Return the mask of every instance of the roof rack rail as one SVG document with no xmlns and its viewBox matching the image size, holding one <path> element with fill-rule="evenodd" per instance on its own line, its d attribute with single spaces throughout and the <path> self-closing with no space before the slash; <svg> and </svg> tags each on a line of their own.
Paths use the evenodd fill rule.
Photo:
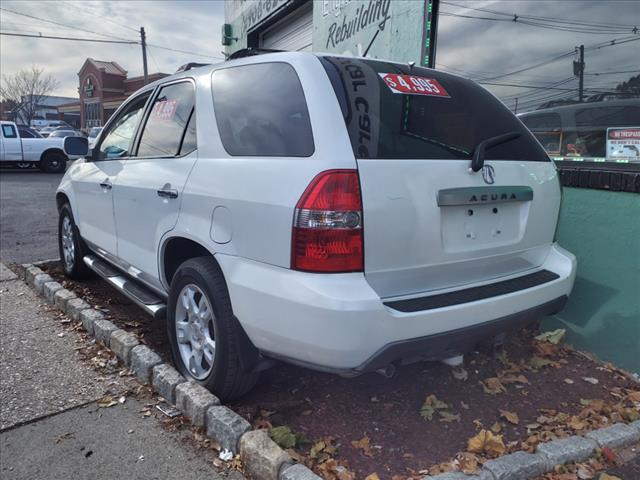
<svg viewBox="0 0 640 480">
<path fill-rule="evenodd" d="M 178 68 L 175 73 L 178 73 L 201 67 L 210 65 L 211 64 L 203 63 L 190 62 L 188 63 L 183 65 Z"/>
<path fill-rule="evenodd" d="M 286 52 L 283 50 L 269 49 L 249 47 L 247 48 L 241 49 L 233 53 L 227 57 L 227 60 L 232 60 L 252 56 L 270 53 Z"/>
</svg>

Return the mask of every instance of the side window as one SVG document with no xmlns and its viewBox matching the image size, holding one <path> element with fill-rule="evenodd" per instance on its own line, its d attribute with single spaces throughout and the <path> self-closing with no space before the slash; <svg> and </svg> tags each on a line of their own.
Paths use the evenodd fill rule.
<svg viewBox="0 0 640 480">
<path fill-rule="evenodd" d="M 13 125 L 5 124 L 7 125 L 2 125 L 2 133 L 5 138 L 17 138 L 17 134 L 14 126 Z"/>
<path fill-rule="evenodd" d="M 196 122 L 196 114 L 194 109 L 191 114 L 184 136 L 180 150 L 180 156 L 185 155 L 194 151 L 197 149 Z"/>
<path fill-rule="evenodd" d="M 26 130 L 21 130 L 19 131 L 21 139 L 22 138 L 35 138 L 35 134 L 34 136 L 30 131 Z"/>
<path fill-rule="evenodd" d="M 146 102 L 150 94 L 149 91 L 134 100 L 123 110 L 109 127 L 109 129 L 103 136 L 95 160 L 102 160 L 126 157 L 130 155 L 129 149 Z"/>
<path fill-rule="evenodd" d="M 222 69 L 215 72 L 213 76 L 213 98 L 217 125 L 224 148 L 231 156 L 275 156 L 308 157 L 314 153 L 314 144 L 307 106 L 301 84 L 293 67 L 285 63 L 263 63 Z"/>
<path fill-rule="evenodd" d="M 152 106 L 141 137 L 136 157 L 171 157 L 179 154 L 181 145 L 190 116 L 194 108 L 194 85 L 190 82 L 183 82 L 170 85 L 161 88 Z"/>
</svg>

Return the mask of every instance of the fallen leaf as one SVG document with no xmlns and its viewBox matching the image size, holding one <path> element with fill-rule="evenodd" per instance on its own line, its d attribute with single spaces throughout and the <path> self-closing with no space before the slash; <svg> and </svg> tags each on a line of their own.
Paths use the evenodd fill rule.
<svg viewBox="0 0 640 480">
<path fill-rule="evenodd" d="M 603 456 L 606 460 L 607 462 L 612 463 L 612 464 L 616 462 L 617 456 L 617 455 L 614 451 L 607 447 L 603 447 L 601 451 Z"/>
<path fill-rule="evenodd" d="M 553 365 L 554 363 L 553 361 L 538 356 L 534 356 L 529 360 L 529 365 L 536 370 L 542 369 L 543 367 Z"/>
<path fill-rule="evenodd" d="M 364 478 L 366 479 L 364 480 L 380 480 L 378 475 L 376 474 L 378 473 L 373 473 Z"/>
<path fill-rule="evenodd" d="M 370 444 L 370 440 L 366 435 L 361 439 L 356 441 L 352 441 L 351 444 L 353 448 L 361 450 L 364 455 L 368 457 L 373 457 L 373 452 L 372 454 Z"/>
<path fill-rule="evenodd" d="M 558 330 L 548 331 L 536 336 L 535 339 L 541 342 L 548 342 L 554 344 L 558 344 L 562 339 L 566 333 L 566 329 L 556 329 Z"/>
<path fill-rule="evenodd" d="M 490 431 L 483 429 L 476 435 L 468 439 L 467 450 L 472 453 L 476 453 L 480 454 L 484 453 L 495 456 L 501 455 L 505 453 L 506 449 L 501 435 L 495 435 Z"/>
<path fill-rule="evenodd" d="M 492 378 L 488 378 L 481 382 L 485 393 L 492 395 L 497 395 L 506 391 L 505 387 L 501 382 L 499 378 L 495 377 L 490 377 Z"/>
<path fill-rule="evenodd" d="M 279 427 L 270 428 L 269 435 L 273 441 L 281 447 L 286 449 L 295 447 L 296 443 L 296 437 L 288 426 L 279 426 Z"/>
<path fill-rule="evenodd" d="M 476 473 L 479 467 L 479 458 L 475 454 L 467 452 L 460 452 L 456 457 L 461 471 L 466 474 L 472 474 Z"/>
<path fill-rule="evenodd" d="M 501 377 L 500 376 L 500 381 L 504 384 L 518 383 L 525 384 L 529 384 L 528 380 L 525 376 L 521 374 L 517 375 L 512 374 L 508 374 Z"/>
<path fill-rule="evenodd" d="M 443 422 L 451 422 L 455 421 L 460 422 L 461 418 L 460 414 L 454 414 L 448 411 L 440 411 L 437 413 L 441 416 L 440 421 Z"/>
<path fill-rule="evenodd" d="M 599 380 L 595 378 L 591 377 L 583 377 L 583 379 L 584 381 L 592 384 L 595 385 L 599 383 Z"/>
<path fill-rule="evenodd" d="M 108 395 L 97 401 L 97 403 L 98 407 L 103 408 L 108 408 L 118 404 L 118 402 L 114 400 L 112 396 Z"/>
<path fill-rule="evenodd" d="M 598 480 L 622 480 L 621 478 L 613 475 L 610 475 L 606 473 L 601 473 L 599 477 L 598 476 Z"/>
<path fill-rule="evenodd" d="M 583 430 L 586 426 L 585 422 L 582 420 L 577 416 L 572 416 L 568 424 L 569 427 L 575 430 Z"/>
<path fill-rule="evenodd" d="M 449 405 L 441 401 L 433 394 L 426 397 L 425 401 L 420 410 L 420 415 L 426 420 L 431 421 L 436 410 L 445 410 L 449 408 Z"/>
<path fill-rule="evenodd" d="M 573 380 L 569 378 L 565 378 L 564 381 L 567 384 L 574 384 L 575 382 Z"/>
<path fill-rule="evenodd" d="M 504 410 L 500 410 L 500 416 L 515 425 L 519 425 L 519 417 L 518 417 L 517 413 L 512 412 Z"/>
<path fill-rule="evenodd" d="M 501 432 L 503 427 L 502 423 L 498 422 L 494 422 L 494 423 L 490 428 L 491 431 L 496 434 Z"/>
</svg>

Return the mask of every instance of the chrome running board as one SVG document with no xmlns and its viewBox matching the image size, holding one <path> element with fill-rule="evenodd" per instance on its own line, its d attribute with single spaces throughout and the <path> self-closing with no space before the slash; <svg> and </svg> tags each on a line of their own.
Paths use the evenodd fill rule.
<svg viewBox="0 0 640 480">
<path fill-rule="evenodd" d="M 92 270 L 106 281 L 113 287 L 135 303 L 145 311 L 156 319 L 160 319 L 164 318 L 166 311 L 166 303 L 150 290 L 103 260 L 94 255 L 88 255 L 83 258 L 84 263 Z"/>
</svg>

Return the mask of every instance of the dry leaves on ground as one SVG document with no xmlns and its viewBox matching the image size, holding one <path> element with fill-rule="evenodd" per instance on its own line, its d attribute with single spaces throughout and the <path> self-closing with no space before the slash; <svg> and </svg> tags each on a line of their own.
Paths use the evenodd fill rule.
<svg viewBox="0 0 640 480">
<path fill-rule="evenodd" d="M 467 450 L 472 453 L 482 454 L 486 454 L 489 456 L 496 457 L 505 453 L 506 449 L 502 435 L 495 435 L 489 430 L 482 429 L 478 434 L 468 439 Z"/>
<path fill-rule="evenodd" d="M 373 457 L 373 454 L 371 450 L 370 441 L 369 437 L 365 436 L 361 439 L 356 441 L 352 441 L 351 444 L 353 448 L 361 450 L 364 455 L 368 457 Z"/>
</svg>

